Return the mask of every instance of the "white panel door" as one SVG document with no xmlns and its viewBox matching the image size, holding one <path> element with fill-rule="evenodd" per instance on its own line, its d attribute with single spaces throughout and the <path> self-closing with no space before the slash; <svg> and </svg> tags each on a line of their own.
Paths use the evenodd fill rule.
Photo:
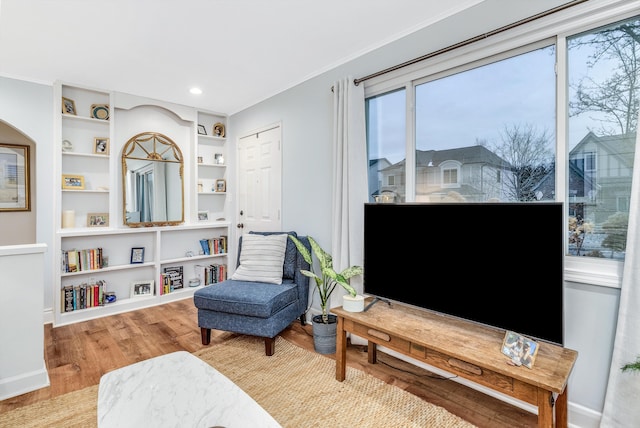
<svg viewBox="0 0 640 428">
<path fill-rule="evenodd" d="M 238 204 L 237 218 L 238 236 L 251 231 L 281 231 L 281 225 L 281 141 L 281 129 L 279 125 L 275 125 L 239 138 L 238 148 Z"/>
</svg>

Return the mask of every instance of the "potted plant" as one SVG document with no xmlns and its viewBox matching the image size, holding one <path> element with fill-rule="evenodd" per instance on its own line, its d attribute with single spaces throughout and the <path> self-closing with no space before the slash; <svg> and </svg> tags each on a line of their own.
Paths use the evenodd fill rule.
<svg viewBox="0 0 640 428">
<path fill-rule="evenodd" d="M 289 239 L 293 241 L 301 255 L 310 266 L 310 270 L 299 270 L 302 274 L 313 279 L 320 299 L 321 315 L 317 315 L 312 318 L 314 337 L 314 346 L 317 352 L 324 353 L 335 353 L 336 316 L 329 314 L 328 304 L 331 295 L 338 285 L 342 287 L 352 296 L 356 296 L 357 292 L 349 283 L 350 278 L 363 273 L 363 268 L 359 266 L 351 266 L 338 273 L 333 268 L 332 256 L 321 248 L 319 244 L 311 237 L 307 237 L 312 250 L 318 262 L 320 269 L 320 274 L 315 274 L 314 265 L 311 252 L 294 236 L 289 235 Z"/>
</svg>

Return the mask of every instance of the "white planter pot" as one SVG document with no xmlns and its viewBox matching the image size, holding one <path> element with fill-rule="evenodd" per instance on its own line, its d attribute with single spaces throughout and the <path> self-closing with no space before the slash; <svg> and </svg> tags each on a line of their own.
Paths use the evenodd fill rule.
<svg viewBox="0 0 640 428">
<path fill-rule="evenodd" d="M 343 310 L 350 312 L 362 312 L 364 309 L 364 295 L 357 295 L 354 297 L 348 294 L 343 296 Z"/>
</svg>

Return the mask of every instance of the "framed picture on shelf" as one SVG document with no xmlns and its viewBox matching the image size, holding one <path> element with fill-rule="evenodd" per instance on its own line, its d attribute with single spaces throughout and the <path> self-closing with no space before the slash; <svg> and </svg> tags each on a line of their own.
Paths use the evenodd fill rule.
<svg viewBox="0 0 640 428">
<path fill-rule="evenodd" d="M 62 113 L 64 114 L 77 115 L 76 108 L 74 100 L 71 99 L 66 97 L 62 97 Z"/>
<path fill-rule="evenodd" d="M 131 249 L 131 256 L 130 263 L 133 264 L 139 264 L 144 263 L 144 258 L 145 248 L 143 247 L 135 247 Z"/>
<path fill-rule="evenodd" d="M 220 164 L 220 165 L 224 164 L 224 158 L 222 153 L 216 153 L 215 152 L 214 157 L 215 164 Z"/>
<path fill-rule="evenodd" d="M 226 180 L 222 179 L 217 179 L 215 183 L 215 192 L 226 192 Z"/>
<path fill-rule="evenodd" d="M 209 212 L 207 211 L 198 211 L 198 221 L 208 221 L 209 219 Z"/>
<path fill-rule="evenodd" d="M 0 144 L 0 163 L 3 174 L 0 174 L 0 211 L 30 211 L 30 205 L 29 146 L 25 146 L 8 144 Z"/>
<path fill-rule="evenodd" d="M 109 153 L 109 138 L 99 137 L 95 137 L 94 140 L 93 153 L 95 154 L 108 155 Z"/>
<path fill-rule="evenodd" d="M 85 190 L 85 185 L 84 176 L 80 175 L 62 174 L 62 189 L 69 190 Z"/>
<path fill-rule="evenodd" d="M 197 125 L 198 134 L 203 135 L 207 135 L 206 129 L 204 125 L 199 125 L 201 124 Z"/>
<path fill-rule="evenodd" d="M 130 284 L 130 298 L 135 298 L 139 297 L 152 296 L 154 295 L 154 280 L 148 280 L 146 281 L 135 281 Z"/>
<path fill-rule="evenodd" d="M 109 213 L 89 213 L 87 216 L 87 227 L 105 227 L 109 226 Z"/>
<path fill-rule="evenodd" d="M 213 127 L 213 135 L 217 137 L 224 137 L 225 135 L 225 125 L 219 122 L 217 123 L 215 123 Z"/>
<path fill-rule="evenodd" d="M 524 336 L 518 334 L 512 331 L 507 331 L 504 338 L 501 351 L 505 355 L 509 358 L 508 364 L 516 366 L 524 366 L 530 369 L 532 368 L 539 348 L 538 342 Z"/>
</svg>

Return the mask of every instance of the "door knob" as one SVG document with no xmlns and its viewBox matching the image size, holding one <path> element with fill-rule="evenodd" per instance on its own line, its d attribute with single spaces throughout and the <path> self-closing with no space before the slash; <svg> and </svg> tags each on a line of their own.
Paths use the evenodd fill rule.
<svg viewBox="0 0 640 428">
<path fill-rule="evenodd" d="M 238 223 L 237 225 L 237 229 L 238 228 L 242 229 L 244 226 L 242 223 Z"/>
</svg>

